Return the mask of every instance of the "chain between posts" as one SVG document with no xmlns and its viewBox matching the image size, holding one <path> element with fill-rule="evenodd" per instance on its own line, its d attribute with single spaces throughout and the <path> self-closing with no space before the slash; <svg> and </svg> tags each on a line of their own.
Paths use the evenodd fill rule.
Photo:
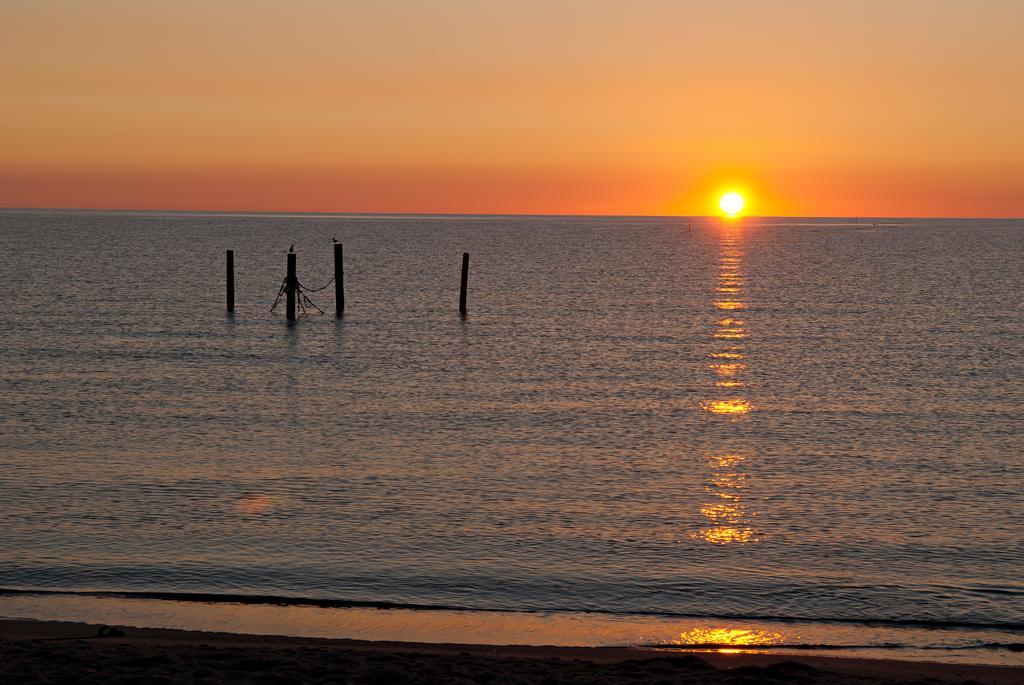
<svg viewBox="0 0 1024 685">
<path fill-rule="evenodd" d="M 330 286 L 334 281 L 334 276 L 326 284 L 318 288 L 310 288 L 304 287 L 296 278 L 296 303 L 299 310 L 299 316 L 303 316 L 310 315 L 310 310 L 314 310 L 319 316 L 325 312 L 313 302 L 306 293 L 320 292 Z M 273 304 L 270 309 L 270 313 L 274 313 L 288 289 L 288 281 L 287 277 L 283 279 Z"/>
</svg>

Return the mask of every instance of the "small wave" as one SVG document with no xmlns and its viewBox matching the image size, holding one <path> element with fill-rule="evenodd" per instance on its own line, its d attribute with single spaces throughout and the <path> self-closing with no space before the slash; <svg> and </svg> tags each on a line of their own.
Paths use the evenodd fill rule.
<svg viewBox="0 0 1024 685">
<path fill-rule="evenodd" d="M 963 647 L 951 647 L 933 646 L 925 647 L 925 649 L 980 649 L 1007 650 L 1013 652 L 1024 652 L 1024 643 L 1008 643 L 991 642 Z"/>
<path fill-rule="evenodd" d="M 915 649 L 945 651 L 978 650 L 1004 650 L 1014 652 L 1024 652 L 1024 643 L 1011 643 L 989 642 L 970 644 L 917 645 L 905 643 L 842 644 L 806 643 L 743 644 L 711 642 L 707 643 L 661 643 L 641 644 L 640 647 L 654 649 L 684 649 L 688 650 L 699 649 L 747 649 L 760 651 L 773 650 L 802 650 L 815 651 L 826 650 L 830 651 L 847 650 L 876 650 L 880 649 L 893 650 Z"/>
<path fill-rule="evenodd" d="M 850 618 L 829 618 L 752 614 L 722 613 L 687 613 L 660 611 L 626 611 L 565 607 L 518 609 L 368 600 L 332 599 L 288 596 L 185 592 L 70 590 L 0 588 L 0 595 L 60 595 L 209 603 L 232 603 L 254 605 L 303 606 L 323 608 L 368 608 L 384 610 L 445 611 L 533 614 L 566 613 L 696 619 L 712 619 L 742 621 L 766 621 L 782 623 L 804 623 L 940 629 L 958 628 L 969 629 L 1001 630 L 1009 632 L 1024 632 L 1024 623 L 1008 622 L 979 622 L 918 619 Z"/>
<path fill-rule="evenodd" d="M 767 650 L 848 650 L 871 649 L 905 649 L 915 647 L 915 645 L 895 643 L 852 645 L 797 643 L 748 644 L 708 642 L 709 643 L 658 643 L 637 645 L 640 647 L 652 649 L 715 650 L 721 649 L 766 651 Z"/>
<path fill-rule="evenodd" d="M 309 598 L 285 596 L 184 592 L 138 591 L 97 591 L 22 589 L 0 588 L 0 595 L 60 595 L 138 599 L 211 603 L 231 603 L 255 605 L 296 606 L 309 606 L 321 608 L 373 608 L 380 609 L 430 611 L 478 611 L 511 613 L 515 610 L 501 609 L 484 609 L 453 605 L 332 599 Z"/>
</svg>

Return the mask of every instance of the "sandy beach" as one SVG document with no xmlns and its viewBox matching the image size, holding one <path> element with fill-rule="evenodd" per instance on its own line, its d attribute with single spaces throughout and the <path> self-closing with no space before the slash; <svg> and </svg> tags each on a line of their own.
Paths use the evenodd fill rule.
<svg viewBox="0 0 1024 685">
<path fill-rule="evenodd" d="M 303 683 L 363 683 L 374 685 L 429 683 L 610 683 L 804 683 L 809 685 L 868 683 L 980 683 L 984 685 L 1010 685 L 1024 682 L 1024 668 L 763 654 L 688 653 L 624 648 L 592 648 L 435 644 L 312 639 L 124 627 L 106 627 L 84 623 L 0 620 L 0 680 L 6 683 L 169 683 L 173 682 L 298 684 Z"/>
</svg>

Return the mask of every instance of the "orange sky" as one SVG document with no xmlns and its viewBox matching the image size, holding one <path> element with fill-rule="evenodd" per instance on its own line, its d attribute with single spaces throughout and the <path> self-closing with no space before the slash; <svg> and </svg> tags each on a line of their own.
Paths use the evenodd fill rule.
<svg viewBox="0 0 1024 685">
<path fill-rule="evenodd" d="M 732 186 L 745 190 L 751 215 L 1024 216 L 1024 39 L 1024 3 L 1017 0 L 943 0 L 722 2 L 567 0 L 382 0 L 378 2 L 216 0 L 157 3 L 134 0 L 7 0 L 0 9 L 0 206 L 318 211 L 713 214 L 719 192 Z"/>
</svg>

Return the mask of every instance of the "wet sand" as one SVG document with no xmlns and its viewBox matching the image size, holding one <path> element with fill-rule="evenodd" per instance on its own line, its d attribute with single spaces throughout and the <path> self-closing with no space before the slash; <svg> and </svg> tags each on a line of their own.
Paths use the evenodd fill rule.
<svg viewBox="0 0 1024 685">
<path fill-rule="evenodd" d="M 909 683 L 981 683 L 987 685 L 1024 684 L 1024 668 L 943 664 L 771 654 L 688 653 L 622 648 L 503 646 L 378 642 L 280 637 L 121 627 L 111 635 L 97 636 L 101 626 L 79 623 L 16 620 L 0 620 L 0 682 L 23 683 L 79 682 L 84 683 L 258 683 L 288 685 L 303 683 L 355 683 L 371 685 L 454 683 L 486 685 L 508 683 L 555 685 L 559 683 L 691 683 L 704 685 L 770 683 L 836 684 Z"/>
</svg>

